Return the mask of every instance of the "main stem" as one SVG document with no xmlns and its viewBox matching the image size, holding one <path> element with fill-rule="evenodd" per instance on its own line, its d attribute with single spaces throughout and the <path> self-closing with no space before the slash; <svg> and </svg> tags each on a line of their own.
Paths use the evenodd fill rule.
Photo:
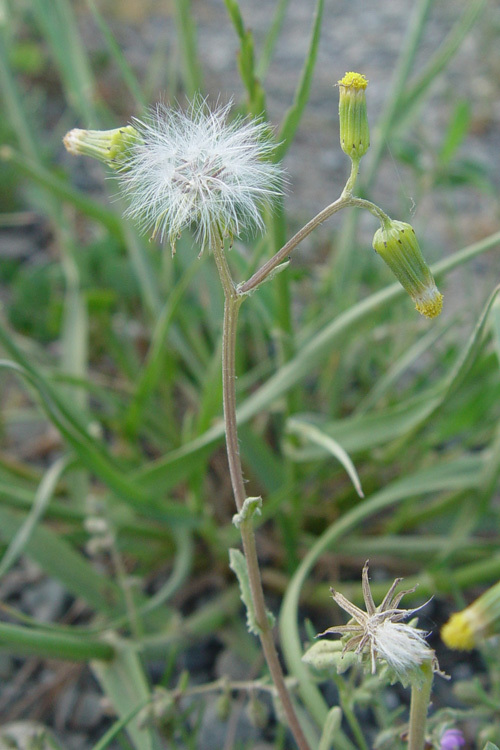
<svg viewBox="0 0 500 750">
<path fill-rule="evenodd" d="M 428 708 L 429 704 L 433 679 L 433 667 L 430 660 L 426 660 L 420 667 L 423 682 L 419 684 L 412 684 L 408 741 L 408 750 L 423 750 L 425 746 L 425 734 Z"/>
<path fill-rule="evenodd" d="M 239 308 L 244 297 L 238 293 L 232 279 L 221 242 L 215 241 L 212 248 L 225 296 L 223 335 L 223 362 L 222 366 L 223 388 L 223 402 L 227 452 L 231 481 L 236 504 L 240 512 L 246 497 L 239 450 L 236 414 L 235 371 L 235 358 L 236 336 Z M 267 615 L 254 535 L 252 519 L 247 517 L 240 525 L 243 548 L 246 560 L 252 599 L 262 647 L 271 676 L 293 735 L 300 750 L 310 750 L 309 746 L 298 720 L 285 682 L 283 673 L 274 642 L 272 631 Z"/>
</svg>

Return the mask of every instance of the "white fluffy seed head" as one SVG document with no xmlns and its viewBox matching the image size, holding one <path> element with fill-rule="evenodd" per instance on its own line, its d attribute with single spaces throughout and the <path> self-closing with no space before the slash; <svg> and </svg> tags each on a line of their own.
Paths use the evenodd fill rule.
<svg viewBox="0 0 500 750">
<path fill-rule="evenodd" d="M 403 684 L 415 674 L 426 660 L 433 661 L 434 653 L 425 640 L 425 632 L 404 623 L 395 623 L 387 619 L 374 626 L 371 638 L 371 643 L 378 657 L 384 659 Z"/>
<path fill-rule="evenodd" d="M 129 201 L 128 215 L 161 241 L 168 240 L 174 249 L 175 241 L 183 229 L 192 226 L 202 249 L 222 237 L 239 235 L 245 229 L 262 227 L 261 208 L 279 193 L 282 176 L 281 168 L 269 161 L 274 145 L 267 125 L 260 120 L 238 118 L 229 122 L 230 103 L 211 111 L 205 100 L 195 99 L 185 113 L 160 103 L 152 110 L 144 121 L 135 121 L 134 126 L 141 136 L 131 150 L 130 158 L 120 174 L 121 186 Z"/>
</svg>

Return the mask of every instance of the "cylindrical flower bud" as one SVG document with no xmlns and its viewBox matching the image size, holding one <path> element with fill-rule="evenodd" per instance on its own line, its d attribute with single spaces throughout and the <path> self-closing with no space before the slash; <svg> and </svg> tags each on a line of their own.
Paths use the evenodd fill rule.
<svg viewBox="0 0 500 750">
<path fill-rule="evenodd" d="M 348 72 L 338 83 L 340 96 L 339 102 L 340 138 L 342 150 L 353 160 L 359 160 L 367 151 L 370 144 L 365 92 L 368 82 L 365 76 L 358 73 Z"/>
<path fill-rule="evenodd" d="M 373 246 L 377 253 L 383 258 L 405 290 L 409 293 L 415 303 L 417 311 L 428 318 L 435 318 L 442 311 L 443 295 L 438 291 L 433 277 L 428 266 L 423 257 L 414 231 L 411 225 L 404 222 L 389 219 L 374 235 Z"/>
<path fill-rule="evenodd" d="M 108 131 L 75 129 L 68 132 L 64 139 L 64 144 L 68 152 L 74 155 L 86 155 L 97 159 L 115 169 L 121 168 L 129 158 L 131 147 L 140 139 L 138 131 L 132 126 L 126 126 Z"/>
<path fill-rule="evenodd" d="M 490 588 L 463 611 L 453 614 L 449 620 L 443 627 L 441 631 L 442 640 L 450 648 L 458 650 L 470 650 L 487 638 L 500 632 L 500 582 Z"/>
</svg>

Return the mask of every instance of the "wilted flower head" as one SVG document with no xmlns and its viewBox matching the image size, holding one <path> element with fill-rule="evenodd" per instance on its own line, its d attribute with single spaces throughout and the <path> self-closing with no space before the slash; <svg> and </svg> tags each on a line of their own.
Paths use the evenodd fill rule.
<svg viewBox="0 0 500 750">
<path fill-rule="evenodd" d="M 129 200 L 127 215 L 137 220 L 145 230 L 152 230 L 152 236 L 170 241 L 173 251 L 178 234 L 191 225 L 202 248 L 223 237 L 239 235 L 245 228 L 262 228 L 261 207 L 279 192 L 281 169 L 268 160 L 274 147 L 267 125 L 260 120 L 237 118 L 229 122 L 230 104 L 211 111 L 205 100 L 195 99 L 186 112 L 159 103 L 144 121 L 136 120 L 134 126 L 139 136 L 130 152 L 130 158 L 120 174 L 121 187 Z"/>
<path fill-rule="evenodd" d="M 371 664 L 371 671 L 375 674 L 377 658 L 384 660 L 395 675 L 404 684 L 421 680 L 421 667 L 426 662 L 431 662 L 434 672 L 439 670 L 434 651 L 425 642 L 425 632 L 400 622 L 418 611 L 421 607 L 412 610 L 400 609 L 399 604 L 403 596 L 414 591 L 414 588 L 394 594 L 395 590 L 402 579 L 395 580 L 380 605 L 376 607 L 371 593 L 368 576 L 368 563 L 364 564 L 362 575 L 362 588 L 366 611 L 360 609 L 335 590 L 331 589 L 333 598 L 339 606 L 352 616 L 352 620 L 347 625 L 329 628 L 317 637 L 331 633 L 351 636 L 344 645 L 343 651 L 354 651 L 359 654 L 368 652 Z"/>
</svg>

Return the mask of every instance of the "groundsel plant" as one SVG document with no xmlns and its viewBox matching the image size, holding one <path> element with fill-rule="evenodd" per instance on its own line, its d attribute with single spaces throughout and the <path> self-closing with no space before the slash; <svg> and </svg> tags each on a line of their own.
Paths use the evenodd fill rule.
<svg viewBox="0 0 500 750">
<path fill-rule="evenodd" d="M 305 750 L 310 747 L 296 713 L 277 654 L 272 632 L 272 619 L 265 606 L 253 529 L 253 517 L 260 512 L 262 498 L 247 498 L 240 457 L 236 416 L 235 353 L 239 307 L 261 284 L 286 268 L 291 253 L 316 227 L 343 208 L 356 207 L 370 211 L 382 225 L 374 239 L 374 247 L 416 303 L 417 310 L 430 319 L 441 312 L 442 297 L 423 258 L 412 227 L 393 220 L 376 204 L 352 195 L 360 163 L 370 144 L 365 93 L 368 81 L 359 73 L 348 73 L 338 82 L 341 147 L 351 161 L 351 172 L 340 197 L 317 214 L 247 280 L 237 283 L 233 278 L 224 247 L 247 230 L 264 228 L 261 209 L 279 194 L 284 175 L 273 159 L 275 143 L 268 125 L 262 120 L 230 118 L 230 105 L 210 109 L 205 99 L 196 98 L 184 112 L 164 104 L 157 105 L 144 119 L 111 131 L 72 130 L 64 140 L 70 153 L 90 155 L 108 164 L 115 172 L 128 203 L 127 213 L 155 238 L 169 242 L 174 249 L 178 234 L 190 226 L 201 252 L 207 247 L 213 254 L 225 297 L 223 333 L 223 402 L 228 462 L 237 511 L 233 521 L 240 530 L 244 554 L 231 549 L 231 566 L 238 578 L 247 610 L 249 629 L 258 635 L 279 700 L 298 747 Z M 404 652 L 409 644 L 411 660 L 432 674 L 435 665 L 421 633 L 399 623 L 398 598 L 388 600 L 384 613 L 375 614 L 369 597 L 368 624 L 378 623 L 370 635 L 353 630 L 355 644 L 370 644 L 372 660 L 381 655 L 398 672 L 409 672 Z M 410 750 L 421 750 L 429 692 L 419 687 L 420 702 L 419 731 Z"/>
</svg>

